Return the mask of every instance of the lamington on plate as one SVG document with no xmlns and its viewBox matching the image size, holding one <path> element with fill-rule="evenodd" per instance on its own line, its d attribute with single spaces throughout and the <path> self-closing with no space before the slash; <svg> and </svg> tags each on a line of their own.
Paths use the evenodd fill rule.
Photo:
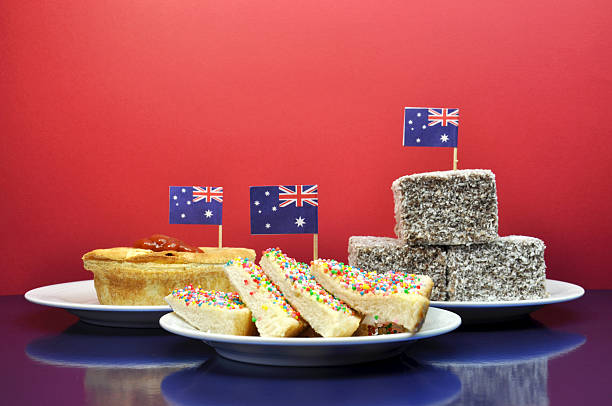
<svg viewBox="0 0 612 406">
<path fill-rule="evenodd" d="M 468 169 L 464 170 L 443 171 L 414 174 L 401 177 L 393 182 L 391 187 L 394 196 L 396 221 L 395 232 L 398 238 L 406 245 L 451 245 L 481 243 L 489 242 L 497 238 L 498 226 L 498 213 L 495 175 L 490 170 Z"/>
<path fill-rule="evenodd" d="M 448 301 L 486 301 L 532 300 L 548 297 L 545 286 L 546 274 L 546 267 L 544 257 L 545 243 L 541 240 L 533 237 L 519 236 L 506 236 L 486 244 L 477 244 L 448 247 L 447 254 Z"/>
</svg>

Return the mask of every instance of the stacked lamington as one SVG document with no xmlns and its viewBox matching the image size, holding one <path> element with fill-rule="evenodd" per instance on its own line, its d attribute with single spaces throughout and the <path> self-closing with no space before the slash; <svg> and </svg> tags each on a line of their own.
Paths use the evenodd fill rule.
<svg viewBox="0 0 612 406">
<path fill-rule="evenodd" d="M 472 169 L 424 173 L 401 177 L 393 182 L 392 187 L 395 202 L 396 234 L 398 238 L 352 236 L 349 241 L 349 264 L 367 270 L 382 272 L 393 270 L 428 275 L 435 281 L 430 300 L 467 301 L 488 301 L 534 299 L 546 297 L 545 282 L 544 242 L 536 238 L 520 236 L 498 237 L 498 217 L 495 175 L 489 170 Z"/>
</svg>

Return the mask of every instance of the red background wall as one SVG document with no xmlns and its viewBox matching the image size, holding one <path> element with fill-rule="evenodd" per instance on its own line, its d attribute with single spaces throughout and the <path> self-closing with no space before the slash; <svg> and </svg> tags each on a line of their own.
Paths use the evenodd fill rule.
<svg viewBox="0 0 612 406">
<path fill-rule="evenodd" d="M 459 168 L 491 168 L 497 175 L 501 234 L 535 235 L 547 243 L 548 277 L 579 283 L 587 288 L 612 288 L 608 262 L 610 237 L 611 155 L 610 105 L 612 101 L 611 3 L 607 1 L 431 1 L 418 3 L 402 1 L 199 1 L 0 2 L 0 84 L 2 272 L 0 276 L 0 294 L 20 294 L 35 286 L 91 278 L 82 268 L 80 257 L 87 250 L 128 244 L 155 231 L 170 234 L 194 243 L 215 245 L 216 227 L 168 225 L 168 185 L 212 184 L 225 186 L 224 243 L 261 249 L 274 245 L 305 261 L 312 255 L 311 236 L 253 236 L 249 235 L 248 185 L 316 183 L 320 184 L 320 256 L 345 259 L 349 235 L 393 235 L 392 181 L 403 174 L 451 168 L 452 149 L 401 147 L 403 106 L 444 106 L 461 108 Z"/>
</svg>

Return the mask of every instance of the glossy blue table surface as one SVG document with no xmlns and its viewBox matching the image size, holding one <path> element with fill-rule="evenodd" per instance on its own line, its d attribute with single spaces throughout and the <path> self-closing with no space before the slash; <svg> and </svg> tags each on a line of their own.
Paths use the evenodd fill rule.
<svg viewBox="0 0 612 406">
<path fill-rule="evenodd" d="M 378 362 L 339 367 L 311 368 L 270 367 L 239 363 L 218 357 L 204 342 L 172 335 L 160 329 L 130 329 L 103 327 L 86 324 L 64 310 L 35 305 L 18 296 L 0 296 L 0 302 L 5 310 L 2 316 L 2 377 L 0 383 L 6 404 L 27 405 L 272 405 L 276 404 L 291 405 L 515 405 L 612 404 L 612 349 L 610 337 L 612 333 L 612 291 L 588 291 L 583 298 L 570 302 L 546 306 L 523 319 L 511 322 L 462 327 L 449 334 L 416 342 L 401 356 Z"/>
</svg>

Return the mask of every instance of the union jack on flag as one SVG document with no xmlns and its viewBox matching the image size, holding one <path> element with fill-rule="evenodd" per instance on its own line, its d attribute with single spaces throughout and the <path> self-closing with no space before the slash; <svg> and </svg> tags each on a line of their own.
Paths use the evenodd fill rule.
<svg viewBox="0 0 612 406">
<path fill-rule="evenodd" d="M 451 124 L 458 127 L 459 109 L 447 109 L 443 108 L 441 109 L 429 109 L 429 113 L 428 118 L 429 122 L 428 126 L 433 126 L 437 124 L 441 124 L 441 126 L 447 126 L 447 124 Z"/>
<path fill-rule="evenodd" d="M 405 107 L 404 123 L 403 146 L 410 146 L 447 147 L 457 147 L 458 137 L 459 115 L 459 109 L 453 108 L 421 108 Z"/>
<path fill-rule="evenodd" d="M 254 186 L 250 187 L 251 234 L 318 234 L 318 185 L 272 185 L 270 186 Z"/>
<path fill-rule="evenodd" d="M 318 185 L 295 185 L 291 186 L 279 186 L 279 199 L 280 203 L 279 207 L 285 207 L 294 203 L 297 207 L 301 207 L 305 204 L 313 206 L 318 206 Z"/>
<path fill-rule="evenodd" d="M 222 225 L 223 191 L 223 187 L 189 186 L 169 186 L 169 220 L 170 224 L 197 224 L 218 225 Z"/>
<path fill-rule="evenodd" d="M 212 202 L 214 200 L 220 203 L 224 202 L 223 201 L 223 187 L 207 187 L 193 186 L 193 197 L 194 195 L 193 201 L 194 203 L 203 200 L 208 203 Z"/>
</svg>

